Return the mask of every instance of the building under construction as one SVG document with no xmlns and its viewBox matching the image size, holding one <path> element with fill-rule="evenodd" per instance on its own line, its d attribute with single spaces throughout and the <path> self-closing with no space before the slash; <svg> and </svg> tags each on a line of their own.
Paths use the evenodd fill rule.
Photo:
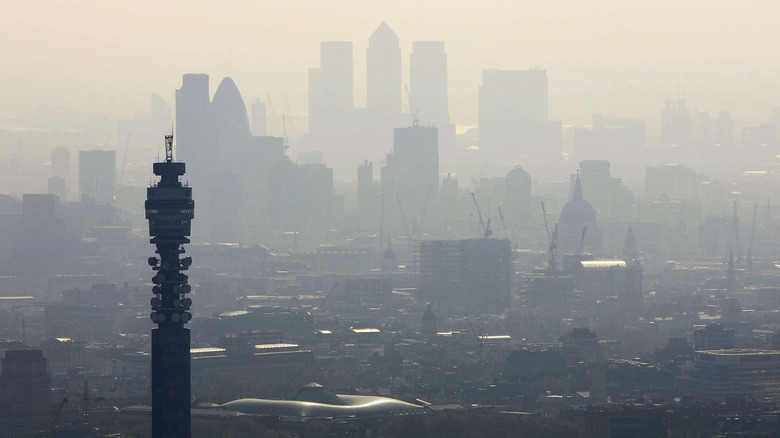
<svg viewBox="0 0 780 438">
<path fill-rule="evenodd" d="M 510 306 L 511 294 L 511 242 L 507 239 L 485 239 L 449 240 L 421 241 L 418 248 L 419 272 L 418 290 L 422 298 L 454 313 L 500 313 Z"/>
</svg>

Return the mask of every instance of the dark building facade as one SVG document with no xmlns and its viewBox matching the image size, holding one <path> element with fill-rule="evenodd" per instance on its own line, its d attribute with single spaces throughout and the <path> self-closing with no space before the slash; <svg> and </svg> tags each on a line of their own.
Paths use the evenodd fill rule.
<svg viewBox="0 0 780 438">
<path fill-rule="evenodd" d="M 507 239 L 471 239 L 467 240 L 444 240 L 424 241 L 419 244 L 419 261 L 420 265 L 419 292 L 422 298 L 428 301 L 439 303 L 446 308 L 457 313 L 490 312 L 501 312 L 510 305 L 511 293 L 511 242 Z"/>
<path fill-rule="evenodd" d="M 6 352 L 5 356 L 2 360 L 2 370 L 0 374 L 0 408 L 5 414 L 10 413 L 15 416 L 48 418 L 51 414 L 51 379 L 47 371 L 47 362 L 41 350 L 11 350 Z"/>
</svg>

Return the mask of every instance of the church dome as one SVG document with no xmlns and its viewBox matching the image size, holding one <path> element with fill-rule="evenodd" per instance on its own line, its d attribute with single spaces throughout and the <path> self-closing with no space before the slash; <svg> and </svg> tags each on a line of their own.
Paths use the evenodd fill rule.
<svg viewBox="0 0 780 438">
<path fill-rule="evenodd" d="M 560 224 L 573 223 L 597 223 L 597 218 L 595 210 L 590 203 L 583 199 L 582 188 L 579 177 L 576 178 L 574 189 L 574 194 L 571 200 L 565 204 L 561 212 L 559 222 Z"/>
<path fill-rule="evenodd" d="M 507 180 L 514 182 L 521 183 L 529 183 L 530 185 L 531 179 L 530 175 L 520 166 L 518 165 L 508 172 L 506 176 Z"/>
</svg>

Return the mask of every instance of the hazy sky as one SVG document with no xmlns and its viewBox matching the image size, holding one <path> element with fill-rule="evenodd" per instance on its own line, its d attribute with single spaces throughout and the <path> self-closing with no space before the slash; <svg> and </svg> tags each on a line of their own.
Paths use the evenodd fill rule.
<svg viewBox="0 0 780 438">
<path fill-rule="evenodd" d="M 458 0 L 392 1 L 341 0 L 337 1 L 203 1 L 185 0 L 149 1 L 40 1 L 4 0 L 4 22 L 0 29 L 2 61 L 0 68 L 0 113 L 16 115 L 43 105 L 56 105 L 113 118 L 148 117 L 150 93 L 157 92 L 171 104 L 184 72 L 209 73 L 213 92 L 223 76 L 233 77 L 246 102 L 269 95 L 280 113 L 284 94 L 289 98 L 288 115 L 306 112 L 307 68 L 318 66 L 320 40 L 350 40 L 354 43 L 356 106 L 365 105 L 365 52 L 370 34 L 384 20 L 400 37 L 406 79 L 412 40 L 444 40 L 449 58 L 451 109 L 453 121 L 465 124 L 477 121 L 477 91 L 484 68 L 520 69 L 539 66 L 549 71 L 550 117 L 568 123 L 588 123 L 593 112 L 655 119 L 666 98 L 684 96 L 692 108 L 710 111 L 732 110 L 738 125 L 768 120 L 771 107 L 780 105 L 780 4 L 776 1 L 659 0 L 623 1 L 462 1 Z"/>
</svg>

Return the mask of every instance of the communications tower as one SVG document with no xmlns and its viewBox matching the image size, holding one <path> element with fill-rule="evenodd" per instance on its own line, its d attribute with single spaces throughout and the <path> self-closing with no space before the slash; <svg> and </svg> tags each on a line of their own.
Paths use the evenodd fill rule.
<svg viewBox="0 0 780 438">
<path fill-rule="evenodd" d="M 173 136 L 168 134 L 165 138 L 165 161 L 153 163 L 153 171 L 161 180 L 147 189 L 147 199 L 145 203 L 145 215 L 149 222 L 150 242 L 156 246 L 157 257 L 149 257 L 148 262 L 156 274 L 152 279 L 154 296 L 151 300 L 152 311 L 150 317 L 157 326 L 152 331 L 152 438 L 189 438 L 191 434 L 190 405 L 190 330 L 183 325 L 191 319 L 191 300 L 185 296 L 192 290 L 184 273 L 192 263 L 191 257 L 179 257 L 185 252 L 183 245 L 189 243 L 194 207 L 191 187 L 183 186 L 178 177 L 185 174 L 185 162 L 173 162 Z"/>
</svg>

